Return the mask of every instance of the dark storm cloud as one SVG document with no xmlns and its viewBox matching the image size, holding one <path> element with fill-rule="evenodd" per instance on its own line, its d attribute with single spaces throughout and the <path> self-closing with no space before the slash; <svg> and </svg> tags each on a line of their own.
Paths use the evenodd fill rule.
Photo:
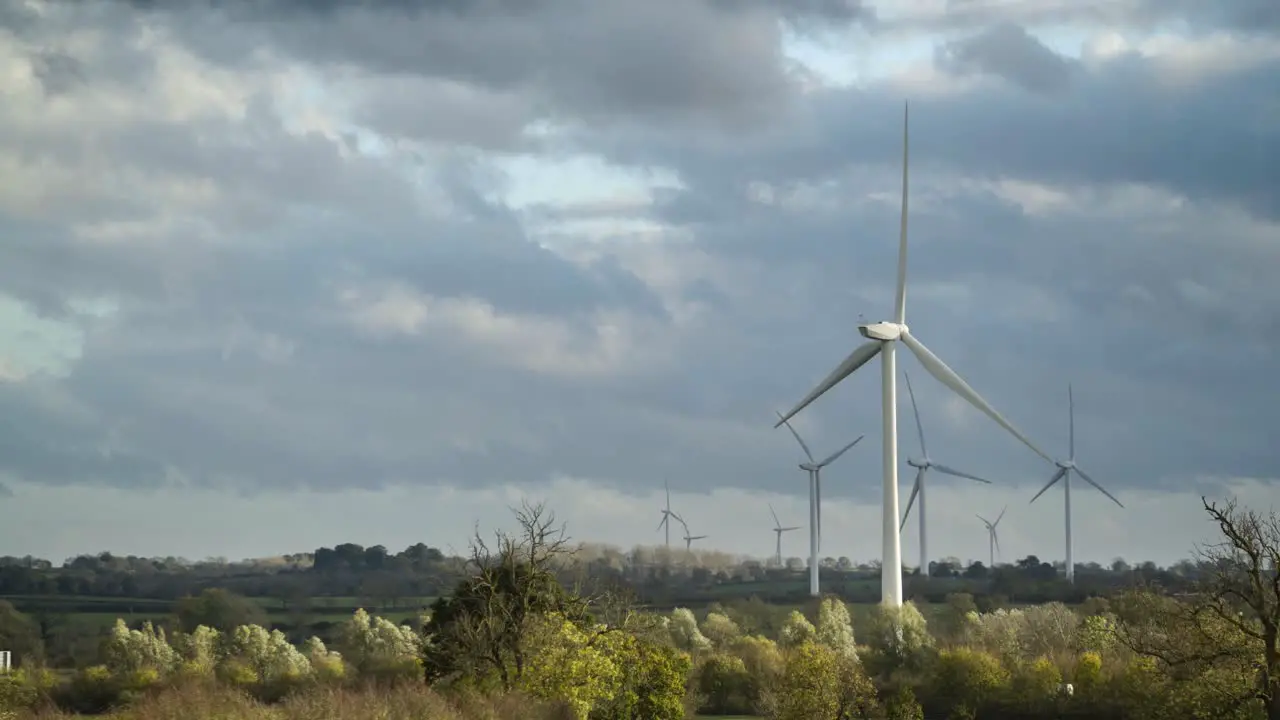
<svg viewBox="0 0 1280 720">
<path fill-rule="evenodd" d="M 1031 92 L 1051 92 L 1063 89 L 1069 81 L 1072 70 L 1071 63 L 1047 47 L 1021 27 L 1010 23 L 1002 23 L 965 39 L 946 43 L 938 48 L 936 59 L 939 67 L 959 75 L 979 73 L 1000 76 Z"/>
<path fill-rule="evenodd" d="M 923 162 L 943 162 L 975 178 L 1011 177 L 1053 183 L 1144 183 L 1158 185 L 1192 197 L 1240 203 L 1259 216 L 1280 219 L 1280 174 L 1274 172 L 1274 158 L 1280 157 L 1280 131 L 1270 99 L 1280 95 L 1280 62 L 1272 61 L 1200 82 L 1172 82 L 1157 64 L 1133 55 L 1117 57 L 1091 72 L 1079 72 L 1070 87 L 1046 99 L 1012 87 L 992 87 L 912 101 L 912 154 Z M 735 198 L 750 180 L 784 183 L 824 177 L 850 163 L 898 163 L 900 158 L 902 94 L 882 88 L 826 90 L 790 119 L 791 131 L 745 135 L 736 143 L 704 143 L 699 136 L 656 133 L 615 135 L 606 132 L 585 140 L 624 162 L 656 162 L 674 167 L 696 188 L 668 200 L 672 220 L 684 220 L 711 212 L 707 204 L 722 195 Z"/>
<path fill-rule="evenodd" d="M 175 27 L 204 55 L 234 66 L 252 62 L 254 48 L 268 48 L 339 71 L 419 75 L 470 84 L 499 93 L 525 94 L 537 101 L 525 108 L 509 105 L 526 122 L 545 117 L 560 119 L 566 111 L 579 118 L 626 120 L 676 119 L 736 124 L 762 122 L 793 95 L 794 87 L 781 56 L 781 19 L 846 23 L 871 18 L 871 11 L 850 0 L 792 0 L 782 3 L 663 0 L 642 3 L 559 0 L 519 3 L 503 2 L 396 2 L 379 5 L 352 2 L 184 3 L 163 6 L 141 2 Z M 395 96 L 373 102 L 369 113 L 380 107 L 398 118 L 385 121 L 392 127 L 402 126 L 407 118 L 423 118 L 423 124 L 444 122 L 429 117 L 442 108 Z"/>
</svg>

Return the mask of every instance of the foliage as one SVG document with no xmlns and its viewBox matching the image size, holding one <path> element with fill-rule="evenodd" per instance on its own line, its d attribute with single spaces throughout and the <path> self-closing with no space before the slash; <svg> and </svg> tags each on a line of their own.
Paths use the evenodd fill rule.
<svg viewBox="0 0 1280 720">
<path fill-rule="evenodd" d="M 816 628 L 800 611 L 792 611 L 784 623 L 780 632 L 779 641 L 782 647 L 790 649 L 799 647 L 807 642 L 813 641 L 816 637 Z"/>
<path fill-rule="evenodd" d="M 746 714 L 753 711 L 753 704 L 751 694 L 751 676 L 743 660 L 736 656 L 724 653 L 717 653 L 704 658 L 697 671 L 696 686 L 702 701 L 701 712 L 714 715 L 731 715 Z"/>
<path fill-rule="evenodd" d="M 696 619 L 692 611 L 686 608 L 676 608 L 672 611 L 668 627 L 672 643 L 679 649 L 692 652 L 707 650 L 712 647 L 712 643 L 702 632 L 698 626 Z"/>
<path fill-rule="evenodd" d="M 788 652 L 783 675 L 777 691 L 772 716 L 778 720 L 840 720 L 870 716 L 876 709 L 874 685 L 857 661 L 825 645 L 810 641 Z"/>
<path fill-rule="evenodd" d="M 359 609 L 343 625 L 340 632 L 341 657 L 354 666 L 358 673 L 371 679 L 392 680 L 417 677 L 422 671 L 422 663 L 420 658 L 421 640 L 416 632 L 408 626 L 399 626 L 383 617 L 372 617 L 363 609 Z"/>
<path fill-rule="evenodd" d="M 140 629 L 130 630 L 123 619 L 118 619 L 104 643 L 103 654 L 106 666 L 113 674 L 122 677 L 148 670 L 162 676 L 174 670 L 178 662 L 178 655 L 168 643 L 163 628 L 156 628 L 149 622 L 144 623 Z"/>
<path fill-rule="evenodd" d="M 873 610 L 866 643 L 875 654 L 876 666 L 887 671 L 895 669 L 919 669 L 928 661 L 935 641 L 928 631 L 926 621 L 914 603 L 908 602 L 897 608 L 881 605 Z"/>
<path fill-rule="evenodd" d="M 531 634 L 527 664 L 519 675 L 520 687 L 536 697 L 564 701 L 578 720 L 586 720 L 596 705 L 613 697 L 622 678 L 621 670 L 612 657 L 594 642 L 595 636 L 563 616 L 551 614 L 543 618 Z"/>
<path fill-rule="evenodd" d="M 692 666 L 690 655 L 668 646 L 656 644 L 626 633 L 608 633 L 603 636 L 605 650 L 613 659 L 620 671 L 618 687 L 612 698 L 597 704 L 591 715 L 592 720 L 679 720 L 685 717 L 683 702 L 686 681 Z"/>
<path fill-rule="evenodd" d="M 886 720 L 924 720 L 924 711 L 910 687 L 901 687 L 895 695 L 885 703 L 885 714 Z"/>
<path fill-rule="evenodd" d="M 723 648 L 729 645 L 741 635 L 741 631 L 738 625 L 726 615 L 718 612 L 709 612 L 703 622 L 701 628 L 702 633 L 714 647 Z"/>
<path fill-rule="evenodd" d="M 989 704 L 1009 683 L 1009 674 L 997 658 L 986 652 L 965 647 L 943 649 L 939 652 L 936 661 L 933 680 L 934 699 L 940 707 L 962 707 L 977 711 Z"/>
<path fill-rule="evenodd" d="M 848 658 L 856 659 L 857 653 L 852 623 L 845 603 L 837 597 L 826 597 L 820 603 L 816 632 L 816 640 Z"/>
<path fill-rule="evenodd" d="M 576 623 L 587 621 L 586 600 L 566 590 L 557 579 L 555 564 L 570 553 L 563 530 L 553 528 L 555 518 L 540 505 L 525 504 L 515 513 L 522 530 L 520 537 L 498 532 L 496 546 L 492 551 L 478 533 L 472 542 L 472 561 L 476 574 L 461 583 L 451 597 L 441 598 L 432 606 L 431 617 L 424 629 L 428 639 L 424 649 L 425 668 L 428 679 L 467 677 L 478 680 L 493 676 L 507 691 L 517 686 L 524 668 L 532 659 L 529 655 L 530 638 L 543 618 L 554 614 Z"/>
<path fill-rule="evenodd" d="M 237 627 L 251 625 L 267 625 L 267 616 L 259 604 L 221 588 L 210 588 L 203 591 L 198 595 L 185 597 L 176 602 L 174 613 L 183 632 L 192 632 L 198 627 L 203 625 L 225 633 L 231 632 Z"/>
</svg>

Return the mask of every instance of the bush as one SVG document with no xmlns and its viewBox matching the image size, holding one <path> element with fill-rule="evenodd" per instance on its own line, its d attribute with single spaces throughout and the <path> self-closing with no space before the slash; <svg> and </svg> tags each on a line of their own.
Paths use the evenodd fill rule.
<svg viewBox="0 0 1280 720">
<path fill-rule="evenodd" d="M 942 650 L 938 655 L 935 666 L 933 695 L 932 702 L 940 708 L 952 708 L 961 707 L 976 712 L 987 706 L 1008 686 L 1010 676 L 997 658 L 983 651 L 963 647 Z"/>
</svg>

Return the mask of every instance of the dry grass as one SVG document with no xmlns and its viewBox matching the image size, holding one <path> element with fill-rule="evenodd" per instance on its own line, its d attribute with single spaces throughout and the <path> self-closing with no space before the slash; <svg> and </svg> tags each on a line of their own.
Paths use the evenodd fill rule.
<svg viewBox="0 0 1280 720">
<path fill-rule="evenodd" d="M 472 695 L 445 696 L 421 685 L 393 689 L 364 689 L 318 688 L 299 693 L 277 704 L 265 705 L 240 692 L 229 688 L 204 685 L 194 685 L 154 693 L 102 718 L 118 720 L 560 720 L 567 717 L 562 709 L 522 696 L 512 695 L 489 698 Z M 28 720 L 65 720 L 82 717 L 55 711 L 44 711 L 23 716 Z"/>
</svg>

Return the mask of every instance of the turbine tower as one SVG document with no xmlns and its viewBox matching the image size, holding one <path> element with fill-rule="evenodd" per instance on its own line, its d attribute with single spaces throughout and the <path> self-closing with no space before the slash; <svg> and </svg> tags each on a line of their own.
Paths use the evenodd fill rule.
<svg viewBox="0 0 1280 720">
<path fill-rule="evenodd" d="M 859 332 L 868 340 L 856 349 L 775 425 L 779 426 L 879 354 L 882 361 L 883 471 L 882 542 L 882 603 L 891 607 L 902 606 L 902 583 L 897 476 L 896 343 L 901 340 L 931 375 L 987 415 L 1048 462 L 1054 461 L 1003 417 L 958 375 L 909 332 L 905 314 L 907 255 L 908 175 L 908 110 L 904 107 L 903 177 L 898 260 L 893 320 L 860 325 Z"/>
<path fill-rule="evenodd" d="M 656 529 L 660 529 L 665 530 L 665 546 L 669 551 L 670 541 L 670 518 L 675 514 L 671 511 L 670 504 L 670 495 L 668 482 L 664 479 L 664 487 L 666 495 L 666 504 L 661 513 L 662 517 Z"/>
<path fill-rule="evenodd" d="M 917 469 L 915 483 L 904 512 L 899 529 L 899 533 L 904 528 L 914 503 L 918 499 L 920 574 L 925 577 L 929 576 L 926 528 L 926 502 L 925 477 L 930 468 L 944 474 L 967 479 L 986 484 L 991 484 L 988 480 L 962 472 L 941 464 L 933 462 L 929 457 L 917 404 L 908 374 L 904 371 L 904 375 L 909 393 L 920 442 L 921 459 L 907 459 L 908 465 Z"/>
<path fill-rule="evenodd" d="M 988 521 L 980 515 L 976 515 L 985 525 L 989 534 L 989 541 L 990 561 L 989 568 L 995 568 L 995 554 L 999 548 L 998 538 L 996 528 L 1003 517 L 1007 508 L 1006 506 L 994 522 Z"/>
<path fill-rule="evenodd" d="M 798 466 L 809 474 L 810 500 L 810 592 L 813 597 L 819 597 L 819 557 L 821 537 L 821 497 L 820 472 L 822 468 L 832 463 L 861 440 L 865 436 L 860 436 L 844 447 L 821 462 L 816 461 L 807 445 L 798 433 L 779 412 L 780 424 L 785 424 L 802 448 L 809 461 Z"/>
<path fill-rule="evenodd" d="M 1074 408 L 1073 393 L 1070 383 L 1068 387 L 1069 403 L 1069 459 L 1065 461 L 1054 461 L 1058 469 L 1047 484 L 1031 499 L 1032 504 L 1051 487 L 1061 480 L 1064 486 L 1066 545 L 1066 580 L 1073 583 L 1075 574 L 1073 556 L 1071 500 L 1071 487 L 1070 480 L 1073 472 L 1122 508 L 1123 504 L 1076 465 L 1075 458 Z"/>
<path fill-rule="evenodd" d="M 782 527 L 774 509 L 769 505 L 770 512 L 775 522 L 775 527 L 773 530 L 776 535 L 776 559 L 779 566 L 783 565 L 781 542 L 782 534 L 789 531 L 800 529 L 800 526 Z"/>
</svg>

